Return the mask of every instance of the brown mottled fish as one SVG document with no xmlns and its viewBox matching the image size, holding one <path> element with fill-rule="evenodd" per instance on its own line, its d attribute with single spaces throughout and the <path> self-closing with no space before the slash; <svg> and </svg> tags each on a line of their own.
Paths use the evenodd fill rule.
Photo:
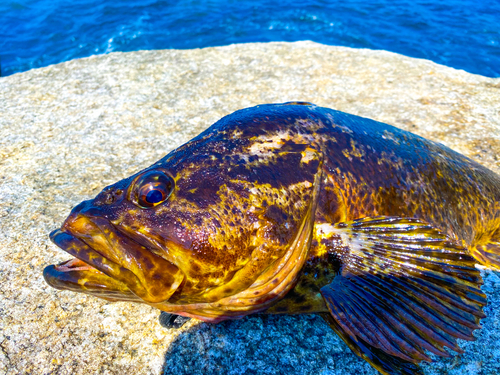
<svg viewBox="0 0 500 375">
<path fill-rule="evenodd" d="M 487 297 L 479 290 L 482 281 L 476 262 L 500 270 L 500 176 L 444 146 L 385 124 L 303 102 L 255 106 L 226 116 L 198 136 L 139 173 L 105 188 L 98 196 L 75 207 L 60 229 L 51 234 L 52 241 L 75 258 L 60 264 L 48 266 L 43 273 L 47 282 L 55 288 L 85 293 L 112 301 L 143 302 L 169 313 L 214 323 L 255 313 L 320 313 L 351 349 L 383 374 L 418 374 L 421 360 L 430 361 L 428 353 L 449 357 L 445 347 L 462 353 L 456 339 L 474 340 L 473 331 L 479 327 Z"/>
</svg>

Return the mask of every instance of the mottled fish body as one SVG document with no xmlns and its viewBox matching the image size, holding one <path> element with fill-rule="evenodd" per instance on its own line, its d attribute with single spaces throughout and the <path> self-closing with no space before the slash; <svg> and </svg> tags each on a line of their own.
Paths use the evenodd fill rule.
<svg viewBox="0 0 500 375">
<path fill-rule="evenodd" d="M 474 264 L 479 263 L 500 270 L 500 176 L 442 145 L 382 123 L 306 103 L 260 105 L 233 113 L 151 166 L 104 189 L 96 198 L 77 205 L 60 229 L 50 234 L 53 241 L 75 259 L 45 268 L 44 277 L 55 288 L 86 293 L 112 301 L 129 301 L 146 303 L 173 314 L 214 322 L 242 317 L 255 312 L 280 313 L 320 313 L 354 352 L 385 374 L 418 374 L 420 360 L 430 360 L 427 352 L 450 357 L 444 346 L 461 353 L 456 339 L 474 340 L 473 331 L 478 328 L 486 298 L 479 288 L 483 281 Z"/>
</svg>

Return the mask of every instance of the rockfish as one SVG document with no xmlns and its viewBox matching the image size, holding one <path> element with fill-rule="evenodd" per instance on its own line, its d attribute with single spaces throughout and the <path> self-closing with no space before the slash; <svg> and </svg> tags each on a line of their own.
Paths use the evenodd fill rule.
<svg viewBox="0 0 500 375">
<path fill-rule="evenodd" d="M 75 258 L 44 269 L 45 280 L 55 288 L 90 294 L 108 300 L 146 303 L 166 312 L 215 323 L 256 313 L 320 313 L 349 347 L 383 374 L 418 374 L 421 360 L 430 361 L 428 352 L 449 358 L 446 347 L 460 353 L 457 339 L 474 340 L 473 331 L 478 328 L 487 298 L 480 288 L 482 281 L 476 262 L 500 270 L 500 177 L 488 169 L 442 145 L 379 122 L 306 103 L 296 102 L 255 106 L 228 115 L 151 166 L 102 190 L 97 196 L 76 206 L 61 227 L 50 234 L 53 242 Z"/>
</svg>

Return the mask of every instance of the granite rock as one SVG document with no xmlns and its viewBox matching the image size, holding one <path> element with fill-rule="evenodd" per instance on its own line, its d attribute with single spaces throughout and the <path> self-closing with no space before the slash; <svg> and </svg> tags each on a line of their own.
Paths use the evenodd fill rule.
<svg viewBox="0 0 500 375">
<path fill-rule="evenodd" d="M 102 188 L 151 164 L 176 147 L 189 140 L 223 116 L 241 108 L 266 103 L 300 100 L 379 120 L 443 143 L 500 173 L 500 79 L 492 79 L 388 52 L 327 46 L 309 42 L 288 43 L 249 44 L 191 50 L 142 51 L 94 56 L 0 78 L 0 373 L 11 374 L 290 374 L 375 374 L 370 366 L 355 356 L 319 317 L 313 315 L 295 316 L 251 316 L 241 320 L 212 325 L 192 320 L 179 330 L 164 329 L 157 323 L 159 312 L 149 307 L 127 303 L 111 303 L 76 293 L 56 291 L 44 283 L 41 272 L 46 265 L 69 258 L 48 240 L 48 233 L 59 226 L 74 205 L 97 194 Z M 476 331 L 477 341 L 462 344 L 466 354 L 424 365 L 424 374 L 500 374 L 500 274 L 483 269 L 484 289 L 489 298 L 482 330 Z"/>
</svg>

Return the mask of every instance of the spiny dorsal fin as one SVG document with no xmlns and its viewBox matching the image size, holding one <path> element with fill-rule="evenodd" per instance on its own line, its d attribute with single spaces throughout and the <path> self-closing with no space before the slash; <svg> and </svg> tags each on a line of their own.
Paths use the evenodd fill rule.
<svg viewBox="0 0 500 375">
<path fill-rule="evenodd" d="M 359 347 L 368 347 L 370 352 L 377 350 L 415 364 L 423 360 L 431 361 L 425 350 L 444 357 L 451 356 L 443 347 L 450 348 L 457 352 L 462 352 L 455 339 L 474 340 L 473 330 L 478 329 L 480 318 L 486 317 L 481 309 L 486 303 L 486 296 L 479 290 L 482 280 L 479 271 L 474 268 L 475 261 L 464 248 L 455 244 L 442 232 L 417 219 L 390 217 L 374 217 L 330 226 L 322 223 L 317 229 L 323 238 L 338 237 L 348 249 L 342 260 L 343 265 L 341 274 L 331 283 L 322 288 L 321 292 L 331 314 L 341 332 Z M 380 364 L 366 359 L 380 371 Z M 388 371 L 387 374 L 404 374 L 409 372 Z"/>
</svg>

